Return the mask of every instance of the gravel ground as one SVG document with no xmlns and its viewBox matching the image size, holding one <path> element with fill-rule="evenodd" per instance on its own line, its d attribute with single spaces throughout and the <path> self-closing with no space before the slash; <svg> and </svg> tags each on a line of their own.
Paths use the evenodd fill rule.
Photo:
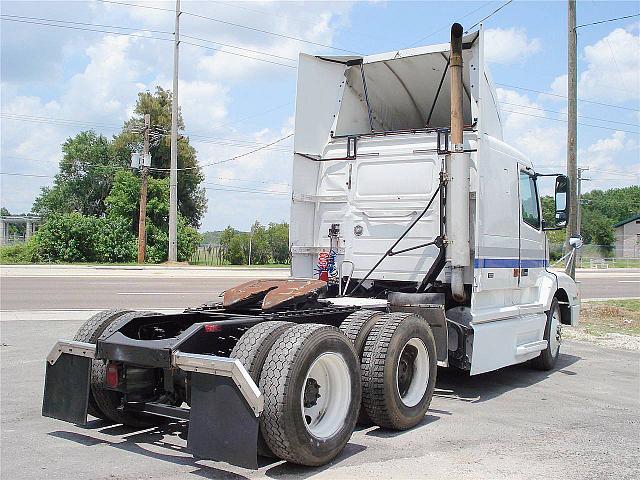
<svg viewBox="0 0 640 480">
<path fill-rule="evenodd" d="M 566 341 L 557 369 L 551 372 L 540 372 L 523 365 L 473 377 L 445 370 L 439 370 L 436 394 L 425 422 L 410 431 L 399 433 L 373 427 L 356 431 L 342 454 L 330 465 L 320 468 L 304 468 L 280 462 L 264 463 L 258 471 L 250 471 L 215 462 L 194 460 L 185 450 L 186 427 L 178 423 L 140 431 L 95 421 L 85 429 L 40 416 L 44 369 L 44 358 L 57 338 L 72 337 L 80 321 L 2 321 L 0 357 L 1 416 L 0 475 L 3 479 L 176 479 L 239 479 L 376 478 L 537 479 L 542 477 L 569 479 L 636 479 L 640 462 L 639 409 L 640 375 L 640 353 L 570 341 Z"/>
</svg>

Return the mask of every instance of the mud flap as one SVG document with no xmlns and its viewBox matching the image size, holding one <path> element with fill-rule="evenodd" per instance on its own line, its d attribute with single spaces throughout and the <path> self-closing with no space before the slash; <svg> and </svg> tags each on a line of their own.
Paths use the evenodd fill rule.
<svg viewBox="0 0 640 480">
<path fill-rule="evenodd" d="M 187 446 L 194 457 L 219 461 L 246 468 L 257 469 L 257 440 L 259 420 L 232 379 L 228 377 L 192 372 L 191 377 L 191 405 Z"/>
<path fill-rule="evenodd" d="M 47 362 L 46 371 L 42 415 L 72 423 L 82 425 L 87 424 L 87 412 L 90 388 L 91 358 L 70 354 L 62 353 L 54 364 Z"/>
</svg>

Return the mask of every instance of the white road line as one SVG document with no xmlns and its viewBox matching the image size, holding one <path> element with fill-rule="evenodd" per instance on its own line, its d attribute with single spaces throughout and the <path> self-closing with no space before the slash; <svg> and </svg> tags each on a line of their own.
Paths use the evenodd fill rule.
<svg viewBox="0 0 640 480">
<path fill-rule="evenodd" d="M 619 280 L 618 283 L 640 283 L 640 280 Z"/>
</svg>

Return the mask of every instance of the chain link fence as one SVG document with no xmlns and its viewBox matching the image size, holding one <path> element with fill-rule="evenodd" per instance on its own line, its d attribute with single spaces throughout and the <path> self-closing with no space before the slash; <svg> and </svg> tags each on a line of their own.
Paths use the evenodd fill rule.
<svg viewBox="0 0 640 480">
<path fill-rule="evenodd" d="M 640 268 L 640 255 L 629 257 L 616 257 L 614 247 L 609 245 L 602 245 L 586 244 L 578 250 L 576 268 L 597 268 L 601 269 L 612 268 Z M 552 265 L 560 260 L 564 254 L 564 243 L 549 243 L 549 258 Z M 557 266 L 564 266 L 564 261 L 560 261 Z"/>
</svg>

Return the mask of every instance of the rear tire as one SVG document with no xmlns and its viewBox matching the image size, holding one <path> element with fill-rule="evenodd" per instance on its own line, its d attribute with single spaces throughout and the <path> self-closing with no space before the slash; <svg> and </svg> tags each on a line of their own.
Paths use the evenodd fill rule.
<svg viewBox="0 0 640 480">
<path fill-rule="evenodd" d="M 532 363 L 535 368 L 545 371 L 553 369 L 557 362 L 562 341 L 561 331 L 562 327 L 561 318 L 561 312 L 557 298 L 554 298 L 547 314 L 547 319 L 545 327 L 544 338 L 548 343 L 546 348 L 540 352 L 539 356 L 532 360 Z"/>
<path fill-rule="evenodd" d="M 130 312 L 130 310 L 123 310 L 115 309 L 100 312 L 86 320 L 76 333 L 73 340 L 87 343 L 96 344 L 97 340 L 108 326 L 123 315 Z M 88 414 L 99 419 L 106 419 L 104 414 L 99 408 L 94 398 L 93 393 L 90 388 L 89 394 L 88 407 Z M 98 360 L 94 360 L 93 363 L 101 362 Z"/>
<path fill-rule="evenodd" d="M 264 395 L 265 404 L 260 423 L 265 440 L 271 450 L 280 458 L 296 464 L 315 466 L 326 464 L 340 453 L 348 441 L 356 424 L 361 397 L 361 383 L 358 361 L 352 344 L 337 328 L 318 324 L 298 324 L 285 331 L 269 352 L 260 379 L 260 388 Z"/>
<path fill-rule="evenodd" d="M 367 340 L 362 359 L 363 404 L 370 419 L 380 427 L 398 430 L 405 430 L 413 427 L 423 420 L 430 404 L 435 386 L 437 370 L 437 360 L 435 342 L 431 329 L 425 320 L 415 314 L 405 313 L 393 313 L 385 315 L 376 323 Z"/>
<path fill-rule="evenodd" d="M 349 315 L 340 325 L 340 330 L 344 333 L 354 346 L 358 360 L 361 362 L 366 341 L 372 329 L 376 323 L 385 312 L 370 310 L 360 310 Z M 373 424 L 370 418 L 369 418 L 363 405 L 360 408 L 357 423 L 364 426 L 369 426 Z"/>
<path fill-rule="evenodd" d="M 105 383 L 107 364 L 101 360 L 93 360 L 90 380 L 91 386 L 91 391 L 97 406 L 107 419 L 113 422 L 135 427 L 146 427 L 152 425 L 158 424 L 158 417 L 148 415 L 125 412 L 118 410 L 122 402 L 122 393 L 105 388 Z M 119 317 L 120 320 L 125 321 L 135 318 L 154 315 L 159 313 L 146 311 L 141 312 L 129 311 Z"/>
<path fill-rule="evenodd" d="M 268 353 L 275 343 L 285 331 L 294 325 L 293 323 L 281 321 L 269 321 L 255 325 L 247 330 L 241 337 L 231 352 L 229 357 L 239 359 L 247 371 L 256 384 L 259 384 L 260 378 Z M 258 454 L 262 456 L 273 457 L 275 456 L 266 443 L 261 429 L 258 434 L 257 447 Z"/>
</svg>

